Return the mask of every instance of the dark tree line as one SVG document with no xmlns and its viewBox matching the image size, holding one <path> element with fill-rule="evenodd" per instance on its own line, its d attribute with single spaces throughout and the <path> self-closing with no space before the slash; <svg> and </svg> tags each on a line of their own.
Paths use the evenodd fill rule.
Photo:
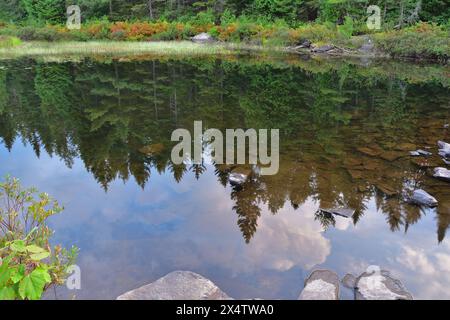
<svg viewBox="0 0 450 320">
<path fill-rule="evenodd" d="M 145 19 L 156 20 L 154 19 L 183 20 L 195 19 L 197 14 L 201 12 L 207 12 L 215 22 L 220 22 L 222 18 L 231 19 L 244 15 L 253 19 L 260 19 L 273 22 L 280 19 L 292 25 L 314 21 L 338 23 L 342 22 L 345 16 L 350 16 L 356 20 L 363 20 L 367 18 L 366 8 L 370 5 L 378 5 L 382 10 L 382 18 L 385 23 L 404 23 L 410 19 L 439 22 L 443 24 L 448 23 L 450 15 L 450 7 L 447 0 L 372 0 L 342 0 L 338 1 L 332 0 L 125 0 L 0 0 L 0 19 L 9 22 L 34 23 L 63 23 L 65 18 L 65 8 L 69 5 L 78 4 L 81 8 L 84 21 L 106 17 L 111 21 Z"/>
</svg>

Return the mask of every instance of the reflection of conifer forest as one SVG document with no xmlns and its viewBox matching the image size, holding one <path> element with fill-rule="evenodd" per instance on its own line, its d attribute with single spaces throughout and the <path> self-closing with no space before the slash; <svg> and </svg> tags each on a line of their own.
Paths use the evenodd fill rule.
<svg viewBox="0 0 450 320">
<path fill-rule="evenodd" d="M 411 158 L 408 151 L 428 147 L 436 154 L 436 140 L 450 140 L 450 130 L 443 127 L 449 120 L 448 83 L 434 75 L 424 79 L 416 79 L 419 68 L 411 70 L 411 75 L 405 76 L 401 66 L 373 74 L 363 67 L 347 64 L 331 67 L 317 65 L 317 69 L 308 71 L 292 65 L 215 60 L 171 61 L 121 61 L 117 60 L 56 63 L 45 63 L 32 60 L 0 62 L 0 135 L 5 146 L 10 150 L 16 140 L 22 139 L 33 147 L 37 156 L 43 151 L 61 157 L 69 168 L 77 156 L 82 159 L 87 169 L 105 189 L 116 178 L 127 180 L 133 177 L 142 188 L 151 180 L 150 172 L 169 172 L 178 182 L 186 175 L 200 176 L 208 167 L 200 165 L 173 165 L 170 160 L 172 130 L 181 127 L 192 129 L 194 120 L 202 120 L 205 128 L 279 128 L 281 133 L 280 173 L 273 176 L 254 176 L 241 188 L 232 190 L 231 195 L 245 241 L 250 241 L 257 228 L 257 222 L 263 203 L 274 214 L 287 203 L 296 208 L 309 198 L 320 201 L 321 207 L 345 206 L 357 210 L 352 220 L 356 224 L 363 216 L 369 199 L 374 198 L 392 231 L 401 230 L 405 231 L 420 219 L 424 212 L 402 200 L 410 185 L 419 185 L 437 198 L 439 203 L 436 213 L 438 240 L 442 241 L 450 221 L 450 196 L 448 183 L 433 179 L 428 172 L 431 166 L 446 166 L 439 157 Z M 219 183 L 226 186 L 230 167 L 216 165 L 215 172 Z M 334 217 L 319 213 L 315 216 L 326 227 L 334 225 Z"/>
</svg>

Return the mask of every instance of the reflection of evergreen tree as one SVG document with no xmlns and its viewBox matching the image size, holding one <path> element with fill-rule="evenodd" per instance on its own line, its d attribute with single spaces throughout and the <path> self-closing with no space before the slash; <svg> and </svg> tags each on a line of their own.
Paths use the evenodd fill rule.
<svg viewBox="0 0 450 320">
<path fill-rule="evenodd" d="M 438 207 L 437 211 L 437 226 L 438 224 L 437 232 L 438 242 L 441 243 L 444 239 L 447 231 L 450 225 L 450 202 L 445 202 L 447 203 L 443 203 Z"/>
<path fill-rule="evenodd" d="M 258 201 L 262 191 L 257 184 L 253 183 L 249 181 L 242 187 L 234 187 L 231 195 L 231 199 L 235 201 L 235 205 L 233 207 L 238 216 L 238 225 L 242 233 L 246 243 L 249 243 L 256 231 L 258 218 L 260 217 L 261 213 L 260 203 Z"/>
<path fill-rule="evenodd" d="M 73 102 L 73 81 L 69 64 L 47 64 L 37 63 L 35 70 L 36 72 L 34 82 L 36 93 L 40 100 L 41 115 L 45 120 L 46 125 L 44 130 L 41 130 L 40 135 L 42 142 L 46 147 L 47 152 L 51 153 L 54 152 L 62 157 L 69 166 L 73 163 L 73 158 L 77 155 L 74 146 L 70 144 L 73 139 L 72 124 L 73 119 L 71 115 L 75 106 Z M 31 140 L 33 144 L 37 143 L 34 135 Z"/>
<path fill-rule="evenodd" d="M 206 171 L 206 167 L 203 162 L 199 164 L 192 164 L 190 169 L 194 174 L 195 178 L 198 180 L 200 176 L 201 175 Z"/>
<path fill-rule="evenodd" d="M 336 222 L 334 216 L 330 213 L 319 210 L 315 213 L 314 219 L 317 221 L 319 221 L 323 229 L 326 230 L 332 226 L 334 227 Z"/>
</svg>

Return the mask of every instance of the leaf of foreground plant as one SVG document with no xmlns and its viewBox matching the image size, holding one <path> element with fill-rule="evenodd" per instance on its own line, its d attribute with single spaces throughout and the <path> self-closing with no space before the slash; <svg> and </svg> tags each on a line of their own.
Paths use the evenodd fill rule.
<svg viewBox="0 0 450 320">
<path fill-rule="evenodd" d="M 22 240 L 16 240 L 12 242 L 10 248 L 15 252 L 24 252 L 26 251 L 25 242 Z"/>
<path fill-rule="evenodd" d="M 11 259 L 11 257 L 8 257 L 2 260 L 2 264 L 0 266 L 0 287 L 2 287 L 6 285 L 10 278 L 11 271 L 9 268 L 9 263 Z"/>
<path fill-rule="evenodd" d="M 46 258 L 50 255 L 50 253 L 46 251 L 44 251 L 44 252 L 32 254 L 30 255 L 31 259 L 35 261 L 39 261 Z"/>
<path fill-rule="evenodd" d="M 20 265 L 16 270 L 15 269 L 12 275 L 11 274 L 11 279 L 13 283 L 18 283 L 25 275 L 25 267 L 24 265 Z"/>
<path fill-rule="evenodd" d="M 40 299 L 44 288 L 45 284 L 51 282 L 51 278 L 47 270 L 41 269 L 36 269 L 28 275 L 23 278 L 19 285 L 19 293 L 23 300 L 24 299 L 36 300 Z"/>
<path fill-rule="evenodd" d="M 26 248 L 26 250 L 30 253 L 40 253 L 45 251 L 46 250 L 42 248 L 35 245 L 28 245 Z"/>
<path fill-rule="evenodd" d="M 15 291 L 12 287 L 5 287 L 0 289 L 0 300 L 14 300 L 16 296 Z"/>
</svg>

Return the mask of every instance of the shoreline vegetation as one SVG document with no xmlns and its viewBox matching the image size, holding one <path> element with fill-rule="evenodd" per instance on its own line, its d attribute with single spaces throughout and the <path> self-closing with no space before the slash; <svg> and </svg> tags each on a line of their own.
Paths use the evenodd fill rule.
<svg viewBox="0 0 450 320">
<path fill-rule="evenodd" d="M 359 0 L 252 0 L 248 1 L 228 0 L 187 0 L 175 3 L 150 0 L 109 1 L 97 0 L 75 0 L 70 4 L 79 6 L 81 15 L 81 29 L 69 29 L 66 25 L 68 17 L 65 0 L 6 0 L 0 6 L 0 55 L 9 55 L 76 53 L 127 53 L 133 51 L 140 53 L 179 54 L 185 49 L 184 55 L 221 54 L 235 54 L 251 51 L 289 52 L 303 54 L 319 53 L 325 55 L 400 58 L 435 61 L 446 64 L 450 56 L 450 10 L 444 1 L 436 0 L 425 1 L 419 0 L 375 0 L 371 1 Z M 374 5 L 379 11 L 380 26 L 374 31 L 370 25 L 370 13 L 367 8 Z M 198 46 L 187 42 L 194 37 L 206 32 L 211 41 Z"/>
<path fill-rule="evenodd" d="M 30 55 L 91 54 L 164 54 L 180 56 L 217 55 L 230 55 L 255 52 L 279 52 L 299 54 L 323 54 L 337 56 L 392 58 L 435 61 L 446 64 L 450 56 L 450 33 L 438 26 L 425 23 L 421 23 L 411 28 L 368 35 L 352 36 L 344 39 L 337 34 L 325 37 L 316 34 L 314 30 L 306 32 L 297 32 L 291 29 L 287 39 L 275 37 L 266 40 L 260 38 L 254 39 L 240 40 L 226 39 L 211 35 L 211 31 L 207 30 L 213 41 L 202 43 L 194 43 L 190 34 L 184 36 L 176 35 L 166 39 L 157 32 L 150 36 L 151 32 L 137 31 L 138 35 L 128 40 L 127 36 L 117 39 L 108 32 L 104 32 L 101 37 L 96 36 L 91 39 L 80 37 L 80 32 L 93 33 L 92 28 L 86 27 L 81 31 L 73 32 L 61 26 L 46 26 L 44 36 L 40 35 L 41 29 L 35 29 L 32 35 L 23 36 L 26 29 L 14 27 L 14 33 L 10 29 L 6 32 L 0 28 L 0 55 L 7 57 Z M 151 23 L 138 23 L 142 26 L 151 26 Z M 320 48 L 329 48 L 321 52 Z M 127 29 L 134 26 L 130 24 Z"/>
</svg>

